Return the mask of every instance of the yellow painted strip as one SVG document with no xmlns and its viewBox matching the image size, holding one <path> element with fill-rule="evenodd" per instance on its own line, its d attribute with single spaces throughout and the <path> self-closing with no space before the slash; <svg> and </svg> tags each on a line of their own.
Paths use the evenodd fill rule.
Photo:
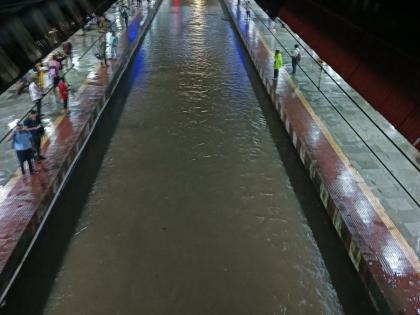
<svg viewBox="0 0 420 315">
<path fill-rule="evenodd" d="M 287 81 L 306 109 L 316 123 L 327 140 L 340 159 L 354 177 L 360 189 L 365 195 L 388 230 L 400 244 L 403 251 L 415 270 L 418 276 L 420 276 L 420 262 L 418 257 L 412 248 L 386 213 L 386 212 L 379 200 L 375 197 L 366 183 L 363 178 L 354 167 L 352 167 L 351 163 L 322 121 L 316 114 L 311 106 L 295 83 L 287 72 L 283 71 L 280 74 L 286 76 Z M 266 41 L 259 32 L 256 32 L 266 49 L 271 52 L 272 50 L 268 45 Z"/>
<path fill-rule="evenodd" d="M 16 184 L 18 180 L 21 176 L 20 171 L 20 167 L 18 167 L 5 185 L 0 187 L 0 200 L 6 198 L 8 194 L 11 190 Z M 58 125 L 59 125 L 66 115 L 62 114 L 57 117 L 53 123 L 54 129 L 56 129 Z M 42 147 L 49 139 L 48 135 L 47 137 L 43 137 L 41 145 Z"/>
<path fill-rule="evenodd" d="M 21 176 L 20 172 L 20 168 L 18 167 L 7 183 L 3 186 L 0 186 L 0 200 L 6 198 L 8 194 L 11 190 L 16 184 L 18 180 Z M 54 129 L 57 129 L 57 127 L 62 121 L 65 117 L 66 116 L 65 114 L 61 114 L 54 120 L 53 125 L 52 123 Z M 88 79 L 85 79 L 84 83 L 82 85 L 76 93 L 77 96 L 76 99 L 80 96 L 81 92 L 87 87 L 88 83 Z M 100 63 L 97 63 L 93 70 L 90 73 L 99 71 L 101 67 Z M 42 138 L 41 147 L 49 140 L 49 136 L 46 136 Z"/>
</svg>

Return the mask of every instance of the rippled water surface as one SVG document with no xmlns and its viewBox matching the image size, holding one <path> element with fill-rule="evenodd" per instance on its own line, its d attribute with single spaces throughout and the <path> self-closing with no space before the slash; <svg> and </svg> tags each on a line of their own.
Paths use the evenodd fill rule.
<svg viewBox="0 0 420 315">
<path fill-rule="evenodd" d="M 60 267 L 45 308 L 46 314 L 341 314 L 343 310 L 304 212 L 324 212 L 302 169 L 291 179 L 289 166 L 301 168 L 288 140 L 272 112 L 267 110 L 271 107 L 257 82 L 252 83 L 244 65 L 246 57 L 218 0 L 164 0 L 154 22 L 125 79 L 112 105 L 123 108 L 121 115 L 90 194 L 81 211 L 81 215 Z M 76 211 L 71 200 L 56 211 Z M 295 190 L 301 180 L 309 187 L 302 193 Z M 279 153 L 284 145 L 289 153 Z M 107 131 L 99 129 L 97 138 Z"/>
</svg>

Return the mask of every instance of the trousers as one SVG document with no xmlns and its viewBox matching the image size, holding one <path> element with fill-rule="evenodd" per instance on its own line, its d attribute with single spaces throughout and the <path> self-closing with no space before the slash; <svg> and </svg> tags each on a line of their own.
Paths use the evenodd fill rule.
<svg viewBox="0 0 420 315">
<path fill-rule="evenodd" d="M 30 172 L 31 174 L 33 171 L 33 166 L 31 161 L 32 157 L 32 149 L 29 149 L 25 150 L 16 150 L 16 153 L 19 161 L 22 174 L 25 174 L 24 163 L 26 161 L 28 163 Z"/>
</svg>

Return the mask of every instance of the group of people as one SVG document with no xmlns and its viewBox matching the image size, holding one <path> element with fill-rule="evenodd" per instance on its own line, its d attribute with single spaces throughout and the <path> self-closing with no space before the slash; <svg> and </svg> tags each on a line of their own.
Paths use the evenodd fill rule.
<svg viewBox="0 0 420 315">
<path fill-rule="evenodd" d="M 102 66 L 108 66 L 107 60 L 108 58 L 107 49 L 110 48 L 110 59 L 116 59 L 117 57 L 118 38 L 114 30 L 111 30 L 109 33 L 104 35 L 101 39 L 98 46 L 97 47 L 95 52 L 95 56 L 100 60 Z"/>
<path fill-rule="evenodd" d="M 282 55 L 279 50 L 275 50 L 274 57 L 274 63 L 273 65 L 274 69 L 274 73 L 273 80 L 277 80 L 278 78 L 280 68 L 283 66 L 283 60 Z M 295 76 L 297 65 L 299 64 L 301 57 L 299 46 L 298 44 L 295 44 L 293 50 L 291 54 L 292 67 L 292 71 L 291 74 Z M 251 5 L 250 0 L 246 0 L 244 4 L 245 9 L 246 13 L 246 18 L 245 18 L 248 22 L 251 18 Z M 240 6 L 242 0 L 238 0 L 237 5 Z M 282 27 L 284 27 L 284 24 L 282 24 Z"/>
<path fill-rule="evenodd" d="M 14 131 L 10 136 L 8 140 L 12 142 L 12 147 L 16 152 L 19 162 L 22 174 L 26 174 L 24 163 L 28 162 L 29 171 L 32 175 L 37 172 L 32 164 L 32 160 L 39 162 L 45 158 L 41 153 L 41 141 L 45 131 L 41 120 L 42 116 L 42 100 L 45 94 L 44 92 L 45 88 L 52 88 L 56 98 L 59 98 L 63 105 L 65 113 L 68 114 L 69 86 L 66 82 L 64 77 L 60 72 L 62 69 L 62 63 L 64 60 L 69 68 L 72 64 L 72 46 L 70 42 L 65 42 L 63 45 L 63 55 L 53 54 L 45 65 L 37 64 L 33 70 L 34 74 L 25 76 L 28 86 L 29 95 L 35 106 L 36 110 L 32 109 L 23 123 L 18 123 Z"/>
<path fill-rule="evenodd" d="M 301 55 L 300 51 L 299 46 L 298 44 L 294 44 L 294 49 L 291 54 L 292 67 L 292 71 L 291 74 L 295 76 L 297 66 L 299 63 L 301 59 Z M 274 75 L 273 80 L 277 80 L 278 79 L 279 71 L 283 64 L 283 59 L 281 54 L 279 50 L 276 50 L 274 54 L 274 61 L 273 65 L 274 69 Z"/>
<path fill-rule="evenodd" d="M 43 69 L 37 69 L 37 75 L 32 77 L 29 84 L 29 94 L 37 109 L 38 116 L 42 118 L 42 100 L 44 96 L 44 89 L 51 86 L 56 97 L 58 99 L 62 102 L 65 113 L 69 113 L 68 107 L 69 87 L 65 80 L 64 75 L 61 74 L 63 60 L 71 59 L 68 62 L 72 63 L 71 43 L 67 42 L 62 45 L 66 48 L 66 58 L 61 58 L 56 54 L 52 55 L 47 63 L 48 73 L 47 77 L 50 83 L 46 85 L 45 79 L 39 76 L 45 77 Z"/>
<path fill-rule="evenodd" d="M 45 94 L 45 89 L 52 88 L 55 97 L 62 102 L 66 114 L 69 113 L 68 106 L 70 86 L 66 83 L 62 70 L 64 61 L 67 68 L 72 67 L 73 63 L 73 48 L 71 42 L 67 41 L 62 44 L 62 52 L 52 54 L 49 60 L 43 64 L 37 64 L 33 69 L 33 73 L 24 75 L 20 81 L 20 85 L 17 90 L 16 97 L 20 94 L 27 88 L 31 99 L 35 106 L 36 110 L 32 109 L 24 121 L 17 124 L 15 129 L 10 136 L 8 140 L 12 142 L 12 147 L 16 152 L 19 162 L 22 174 L 26 174 L 25 167 L 25 161 L 28 165 L 29 171 L 32 174 L 37 173 L 32 162 L 32 161 L 39 162 L 46 158 L 41 155 L 41 141 L 45 131 L 41 120 L 42 116 L 42 100 Z M 83 27 L 83 35 L 93 22 L 97 25 L 99 32 L 104 33 L 97 49 L 97 56 L 101 61 L 102 64 L 107 65 L 107 48 L 110 47 L 110 53 L 112 60 L 117 57 L 118 38 L 113 24 L 104 16 L 99 16 L 93 15 L 88 20 L 86 26 Z M 120 17 L 128 28 L 128 8 L 123 4 L 120 8 Z M 141 0 L 136 2 L 141 4 Z"/>
<path fill-rule="evenodd" d="M 117 57 L 118 38 L 116 34 L 116 25 L 104 16 L 99 16 L 98 21 L 98 28 L 99 32 L 103 33 L 96 48 L 94 53 L 96 57 L 100 60 L 102 66 L 108 66 L 107 59 L 116 59 Z M 129 8 L 124 4 L 120 4 L 119 9 L 120 17 L 124 24 L 126 28 L 128 28 Z"/>
<path fill-rule="evenodd" d="M 41 117 L 42 99 L 44 95 L 41 88 L 38 86 L 36 78 L 32 78 L 31 82 L 29 85 L 29 93 L 36 106 L 36 110 L 31 110 L 27 118 L 22 123 L 18 123 L 14 131 L 9 138 L 9 141 L 12 141 L 12 147 L 16 152 L 19 162 L 22 174 L 26 174 L 24 166 L 24 162 L 28 163 L 30 173 L 32 174 L 36 173 L 32 164 L 33 158 L 37 163 L 46 158 L 41 155 L 41 140 L 45 133 L 45 130 L 42 124 Z M 58 83 L 54 89 L 58 89 L 58 92 L 63 103 L 65 112 L 69 113 L 68 108 L 69 88 L 65 81 L 64 77 L 60 77 L 54 81 Z"/>
<path fill-rule="evenodd" d="M 27 162 L 30 174 L 37 174 L 32 161 L 39 162 L 46 158 L 41 153 L 41 140 L 45 133 L 42 123 L 42 100 L 45 94 L 45 89 L 52 88 L 56 98 L 62 102 L 65 113 L 68 114 L 69 86 L 66 82 L 62 71 L 64 61 L 67 68 L 72 67 L 73 63 L 73 50 L 72 43 L 68 41 L 63 43 L 61 53 L 54 53 L 46 63 L 34 65 L 33 74 L 26 74 L 20 79 L 20 83 L 15 96 L 19 95 L 27 88 L 31 99 L 34 104 L 36 109 L 31 110 L 24 121 L 17 124 L 15 129 L 10 136 L 8 140 L 12 142 L 12 147 L 16 152 L 19 162 L 22 174 L 26 174 L 25 165 Z M 99 32 L 104 34 L 99 42 L 95 54 L 101 61 L 101 65 L 107 65 L 107 49 L 109 49 L 111 59 L 117 59 L 117 54 L 118 38 L 116 34 L 115 24 L 102 15 L 97 16 L 94 14 L 86 19 L 86 24 L 81 28 L 84 36 L 87 30 L 95 23 Z M 120 18 L 128 29 L 129 8 L 122 2 L 119 7 Z M 137 5 L 141 5 L 141 0 L 137 0 Z"/>
<path fill-rule="evenodd" d="M 10 136 L 8 140 L 12 142 L 12 147 L 16 152 L 19 162 L 22 174 L 26 174 L 24 162 L 27 162 L 30 174 L 37 173 L 32 162 L 32 161 L 39 162 L 46 158 L 41 155 L 41 141 L 45 131 L 41 120 L 42 116 L 42 100 L 45 94 L 45 89 L 52 88 L 55 97 L 62 102 L 66 114 L 69 113 L 68 106 L 70 86 L 66 83 L 62 70 L 64 61 L 67 68 L 72 67 L 73 63 L 73 48 L 71 42 L 68 41 L 63 43 L 61 53 L 54 53 L 46 63 L 34 65 L 33 74 L 27 74 L 22 77 L 17 91 L 16 96 L 20 94 L 27 88 L 31 99 L 35 106 L 36 110 L 32 109 L 24 121 L 17 124 L 15 129 Z M 103 65 L 107 65 L 107 48 L 110 47 L 110 53 L 112 60 L 117 57 L 118 38 L 113 24 L 104 16 L 99 16 L 93 15 L 88 20 L 86 26 L 83 27 L 83 35 L 93 22 L 97 25 L 99 32 L 104 33 L 97 49 L 97 55 Z M 128 9 L 124 4 L 120 8 L 120 17 L 124 22 L 126 27 L 128 27 Z M 141 0 L 136 2 L 141 4 Z"/>
<path fill-rule="evenodd" d="M 37 173 L 32 163 L 32 159 L 39 163 L 46 158 L 41 155 L 41 144 L 42 138 L 45 132 L 44 128 L 41 122 L 41 119 L 36 110 L 31 110 L 27 118 L 22 123 L 18 123 L 14 131 L 9 138 L 12 143 L 12 147 L 16 152 L 19 162 L 21 171 L 24 176 L 26 173 L 24 163 L 27 162 L 30 174 L 34 174 Z"/>
</svg>

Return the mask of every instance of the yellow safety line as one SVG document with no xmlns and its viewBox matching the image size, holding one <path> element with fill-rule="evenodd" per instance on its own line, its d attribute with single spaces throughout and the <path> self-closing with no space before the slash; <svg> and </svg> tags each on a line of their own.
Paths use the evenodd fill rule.
<svg viewBox="0 0 420 315">
<path fill-rule="evenodd" d="M 5 198 L 10 191 L 15 185 L 20 176 L 19 172 L 20 168 L 18 167 L 10 178 L 4 186 L 0 187 L 0 199 L 1 199 Z M 61 114 L 54 120 L 53 125 L 54 129 L 57 129 L 57 127 L 62 121 L 66 115 L 65 114 Z M 80 97 L 81 91 L 85 90 L 89 81 L 88 78 L 87 80 L 86 78 L 82 85 L 76 93 L 78 98 L 79 95 Z M 41 144 L 41 148 L 49 139 L 48 135 L 47 137 L 43 137 Z M 100 64 L 98 62 L 94 70 L 97 73 L 100 68 Z"/>
<path fill-rule="evenodd" d="M 320 118 L 316 114 L 310 104 L 287 72 L 281 72 L 287 77 L 287 81 L 302 103 L 307 111 L 318 126 L 332 148 L 343 163 L 352 174 L 354 176 L 359 187 L 365 195 L 373 207 L 375 211 L 389 231 L 400 244 L 402 249 L 415 270 L 418 276 L 420 275 L 420 262 L 418 257 L 411 246 L 407 242 L 394 223 L 389 217 L 382 205 L 373 194 L 363 178 L 356 169 L 353 168 L 349 160 L 326 127 Z M 272 50 L 268 45 L 262 35 L 257 31 L 257 33 L 266 49 L 271 52 Z"/>
<path fill-rule="evenodd" d="M 18 167 L 10 178 L 4 186 L 0 187 L 0 199 L 4 199 L 7 195 L 15 185 L 17 181 L 20 177 L 20 168 Z M 56 129 L 58 125 L 59 125 L 66 115 L 62 114 L 57 117 L 53 123 L 54 128 Z M 42 147 L 49 139 L 48 135 L 47 137 L 43 137 L 41 144 Z"/>
</svg>

